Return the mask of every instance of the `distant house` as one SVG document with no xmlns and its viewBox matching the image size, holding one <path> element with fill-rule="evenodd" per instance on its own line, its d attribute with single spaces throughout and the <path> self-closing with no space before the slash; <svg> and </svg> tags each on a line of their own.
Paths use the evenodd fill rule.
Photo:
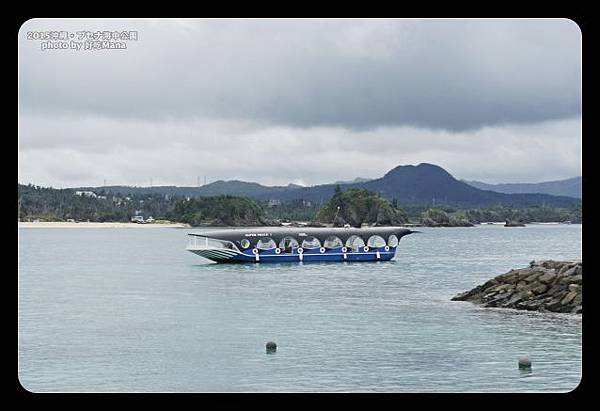
<svg viewBox="0 0 600 411">
<path fill-rule="evenodd" d="M 268 207 L 272 207 L 281 205 L 281 200 L 275 199 L 269 199 L 267 205 Z"/>
<path fill-rule="evenodd" d="M 76 190 L 75 195 L 88 197 L 95 198 L 98 196 L 93 192 L 91 191 L 77 191 Z"/>
</svg>

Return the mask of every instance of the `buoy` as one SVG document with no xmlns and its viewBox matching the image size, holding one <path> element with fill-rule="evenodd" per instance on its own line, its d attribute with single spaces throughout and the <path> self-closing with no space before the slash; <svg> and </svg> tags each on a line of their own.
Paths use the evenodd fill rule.
<svg viewBox="0 0 600 411">
<path fill-rule="evenodd" d="M 266 343 L 266 352 L 269 353 L 274 353 L 276 352 L 277 346 L 275 342 L 274 342 L 271 341 Z"/>
<path fill-rule="evenodd" d="M 531 367 L 531 361 L 527 358 L 519 358 L 518 362 L 519 368 L 524 369 L 530 369 Z"/>
</svg>

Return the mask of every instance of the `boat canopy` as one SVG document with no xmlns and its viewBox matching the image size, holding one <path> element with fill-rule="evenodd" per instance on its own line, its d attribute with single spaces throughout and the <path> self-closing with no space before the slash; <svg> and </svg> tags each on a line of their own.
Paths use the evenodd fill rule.
<svg viewBox="0 0 600 411">
<path fill-rule="evenodd" d="M 401 237 L 416 232 L 402 227 L 334 228 L 292 227 L 260 227 L 256 228 L 238 228 L 214 230 L 188 234 L 202 240 L 207 246 L 212 245 L 220 248 L 241 249 L 256 248 L 262 250 L 273 249 L 278 247 L 285 250 L 301 247 L 306 249 L 310 249 L 323 247 L 329 249 L 345 246 L 354 249 L 366 246 L 376 248 L 385 246 L 396 247 Z"/>
</svg>

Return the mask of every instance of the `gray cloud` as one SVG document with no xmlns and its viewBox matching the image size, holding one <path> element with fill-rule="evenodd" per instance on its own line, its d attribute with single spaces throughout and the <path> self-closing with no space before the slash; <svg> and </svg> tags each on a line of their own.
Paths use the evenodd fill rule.
<svg viewBox="0 0 600 411">
<path fill-rule="evenodd" d="M 148 185 L 152 177 L 154 184 L 195 185 L 198 176 L 216 179 L 238 179 L 272 185 L 289 183 L 316 184 L 359 177 L 378 177 L 399 164 L 437 163 L 459 178 L 498 182 L 533 182 L 581 175 L 581 34 L 570 20 L 216 20 L 33 20 L 24 23 L 19 35 L 19 181 L 58 187 L 110 184 Z M 26 40 L 26 31 L 39 30 L 137 30 L 140 38 L 123 50 L 77 52 L 66 50 L 41 51 L 39 41 Z"/>
<path fill-rule="evenodd" d="M 269 185 L 284 185 L 289 183 L 316 184 L 363 177 L 378 177 L 399 164 L 435 163 L 445 168 L 458 178 L 477 179 L 492 182 L 532 182 L 565 178 L 581 174 L 581 140 L 577 137 L 581 132 L 581 118 L 551 121 L 532 125 L 514 125 L 459 132 L 420 129 L 412 127 L 385 127 L 368 130 L 357 130 L 335 127 L 294 128 L 277 126 L 261 127 L 246 123 L 200 121 L 163 123 L 141 122 L 137 120 L 116 120 L 100 117 L 23 117 L 21 132 L 19 181 L 58 186 L 101 185 L 104 179 L 113 184 L 149 185 L 151 177 L 154 184 L 195 185 L 198 177 L 207 176 L 210 182 L 219 179 L 236 179 L 259 182 Z"/>
<path fill-rule="evenodd" d="M 160 120 L 175 118 L 261 121 L 267 124 L 297 127 L 334 126 L 359 129 L 383 126 L 410 126 L 458 131 L 510 123 L 530 123 L 574 116 L 581 112 L 581 36 L 576 24 L 568 20 L 301 20 L 183 20 L 149 21 L 145 20 L 59 21 L 41 19 L 26 22 L 20 33 L 20 84 L 21 110 L 51 113 L 90 113 L 115 117 Z M 24 32 L 37 29 L 54 29 L 59 27 L 70 30 L 119 28 L 139 31 L 139 39 L 125 51 L 79 52 L 54 50 L 41 52 L 38 42 L 25 40 Z"/>
</svg>

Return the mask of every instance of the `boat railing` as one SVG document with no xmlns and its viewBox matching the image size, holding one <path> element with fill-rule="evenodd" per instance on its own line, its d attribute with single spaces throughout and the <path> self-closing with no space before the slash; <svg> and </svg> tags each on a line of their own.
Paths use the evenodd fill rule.
<svg viewBox="0 0 600 411">
<path fill-rule="evenodd" d="M 189 250 L 217 249 L 228 249 L 232 250 L 239 251 L 238 247 L 233 243 L 229 241 L 221 240 L 195 235 L 190 235 L 187 248 Z"/>
</svg>

